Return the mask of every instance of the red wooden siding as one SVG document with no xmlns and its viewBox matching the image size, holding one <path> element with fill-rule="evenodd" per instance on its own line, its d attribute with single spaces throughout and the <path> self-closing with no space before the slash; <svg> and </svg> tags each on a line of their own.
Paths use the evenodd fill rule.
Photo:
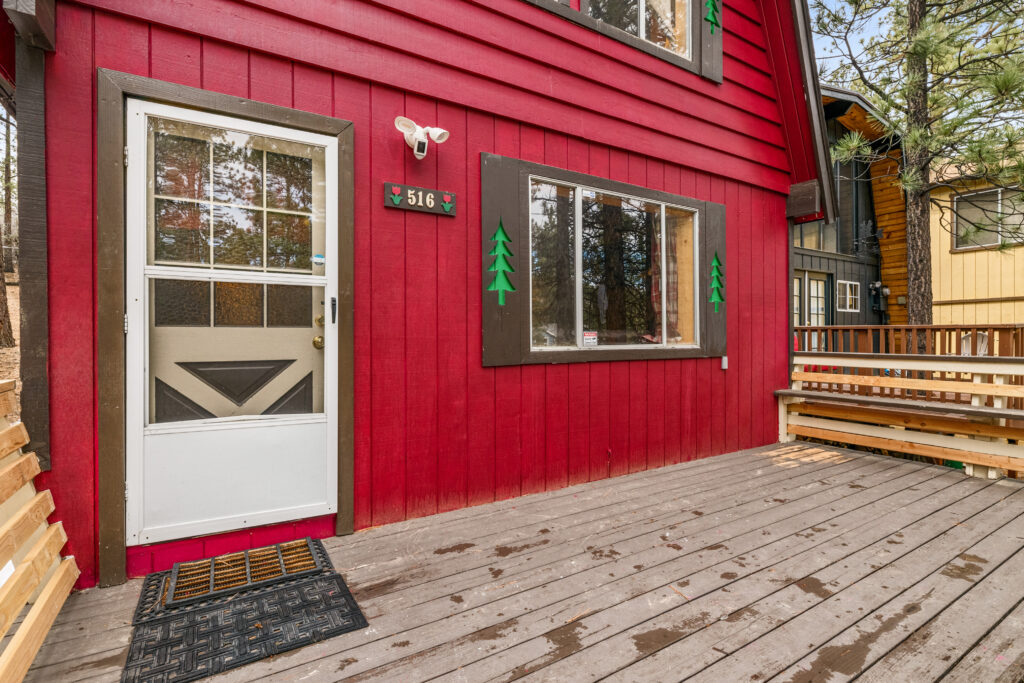
<svg viewBox="0 0 1024 683">
<path fill-rule="evenodd" d="M 355 123 L 355 521 L 358 529 L 775 441 L 777 430 L 772 391 L 786 383 L 787 228 L 783 195 L 795 174 L 814 173 L 797 67 L 784 62 L 785 84 L 774 73 L 793 38 L 787 1 L 725 0 L 724 83 L 720 86 L 517 0 L 403 0 L 294 3 L 290 0 L 209 0 L 198 6 L 118 0 L 58 1 L 57 50 L 47 61 L 51 286 L 52 470 L 39 483 L 51 490 L 82 570 L 81 586 L 95 584 L 96 464 L 95 322 L 95 67 L 108 68 L 348 119 Z M 497 153 L 726 204 L 729 215 L 726 262 L 729 370 L 721 371 L 719 359 L 644 361 L 499 368 L 481 368 L 480 152 Z M 323 535 L 323 521 L 311 521 L 132 550 L 132 574 L 158 569 L 170 561 L 253 544 L 289 531 Z M 388 210 L 373 198 L 385 180 L 453 190 L 461 197 L 456 219 Z M 416 163 L 391 122 L 399 114 L 452 131 L 450 139 Z"/>
</svg>

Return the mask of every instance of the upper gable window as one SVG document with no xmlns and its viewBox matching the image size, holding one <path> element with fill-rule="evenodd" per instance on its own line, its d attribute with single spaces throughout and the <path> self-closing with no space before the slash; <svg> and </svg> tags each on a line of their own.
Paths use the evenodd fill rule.
<svg viewBox="0 0 1024 683">
<path fill-rule="evenodd" d="M 679 2 L 675 0 L 592 0 L 589 4 L 589 14 L 594 18 L 647 41 L 685 58 L 689 58 L 689 3 L 684 0 Z"/>
<path fill-rule="evenodd" d="M 525 0 L 549 11 L 637 49 L 717 82 L 722 82 L 722 0 L 580 0 L 578 10 L 575 3 L 568 0 Z"/>
</svg>

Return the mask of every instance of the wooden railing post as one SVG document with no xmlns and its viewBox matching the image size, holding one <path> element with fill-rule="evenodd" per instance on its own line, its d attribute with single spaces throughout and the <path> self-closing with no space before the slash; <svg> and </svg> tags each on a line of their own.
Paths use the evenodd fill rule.
<svg viewBox="0 0 1024 683">
<path fill-rule="evenodd" d="M 788 432 L 788 404 L 792 401 L 789 398 L 780 396 L 777 400 L 778 405 L 779 425 L 779 442 L 784 443 L 794 441 L 796 437 Z M 796 380 L 791 380 L 791 389 L 796 390 L 801 390 L 803 385 L 802 381 Z M 792 366 L 793 372 L 802 372 L 805 366 L 795 364 Z"/>
</svg>

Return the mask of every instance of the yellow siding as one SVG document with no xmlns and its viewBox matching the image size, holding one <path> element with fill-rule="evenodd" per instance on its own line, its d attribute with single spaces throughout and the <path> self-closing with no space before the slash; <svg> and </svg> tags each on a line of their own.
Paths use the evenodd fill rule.
<svg viewBox="0 0 1024 683">
<path fill-rule="evenodd" d="M 933 323 L 943 325 L 966 325 L 1011 324 L 1024 323 L 1024 245 L 1001 250 L 989 249 L 956 252 L 952 250 L 953 242 L 949 231 L 941 225 L 940 212 L 933 204 L 931 212 L 931 236 L 933 295 Z M 935 193 L 932 197 L 948 204 L 951 200 L 949 191 Z"/>
</svg>

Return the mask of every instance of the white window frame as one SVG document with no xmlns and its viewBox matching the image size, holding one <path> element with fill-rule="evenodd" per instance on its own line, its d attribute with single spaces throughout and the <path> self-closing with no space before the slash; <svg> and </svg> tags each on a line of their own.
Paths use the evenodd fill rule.
<svg viewBox="0 0 1024 683">
<path fill-rule="evenodd" d="M 550 352 L 582 350 L 591 351 L 608 351 L 642 349 L 700 349 L 700 304 L 698 300 L 699 276 L 700 212 L 692 208 L 600 188 L 558 180 L 540 175 L 529 174 L 528 187 L 534 180 L 575 189 L 574 211 L 575 238 L 574 305 L 576 346 L 536 346 L 532 344 L 533 335 L 532 294 L 532 268 L 529 269 L 528 310 L 529 337 L 531 341 L 530 352 Z M 662 275 L 661 290 L 661 342 L 654 344 L 612 344 L 584 347 L 583 313 L 582 198 L 584 190 L 659 205 L 661 208 L 660 232 L 661 248 L 660 271 Z M 694 268 L 692 276 L 693 292 L 693 318 L 694 342 L 686 344 L 670 344 L 666 343 L 667 317 L 667 289 L 664 282 L 666 270 L 666 206 L 690 213 L 693 217 L 693 230 L 692 243 Z M 527 218 L 528 251 L 533 254 L 532 219 Z"/>
<path fill-rule="evenodd" d="M 954 220 L 953 241 L 954 251 L 997 248 L 1005 242 L 1024 245 L 1024 241 L 1009 240 L 1005 238 L 1002 231 L 1003 205 L 1003 195 L 1004 191 L 1024 193 L 1020 186 L 1005 188 L 991 188 L 958 195 L 953 197 L 953 216 Z M 961 240 L 959 228 L 959 214 L 957 210 L 957 205 L 963 198 L 993 193 L 997 193 L 997 214 L 1000 218 L 998 229 L 995 232 L 995 241 L 991 243 L 981 244 L 972 243 L 968 244 L 961 244 Z"/>
<path fill-rule="evenodd" d="M 837 311 L 844 312 L 861 312 L 860 303 L 861 299 L 860 290 L 860 283 L 855 281 L 836 280 L 837 304 Z M 855 295 L 851 295 L 851 291 L 856 291 Z M 851 300 L 855 306 L 850 306 Z"/>
</svg>

